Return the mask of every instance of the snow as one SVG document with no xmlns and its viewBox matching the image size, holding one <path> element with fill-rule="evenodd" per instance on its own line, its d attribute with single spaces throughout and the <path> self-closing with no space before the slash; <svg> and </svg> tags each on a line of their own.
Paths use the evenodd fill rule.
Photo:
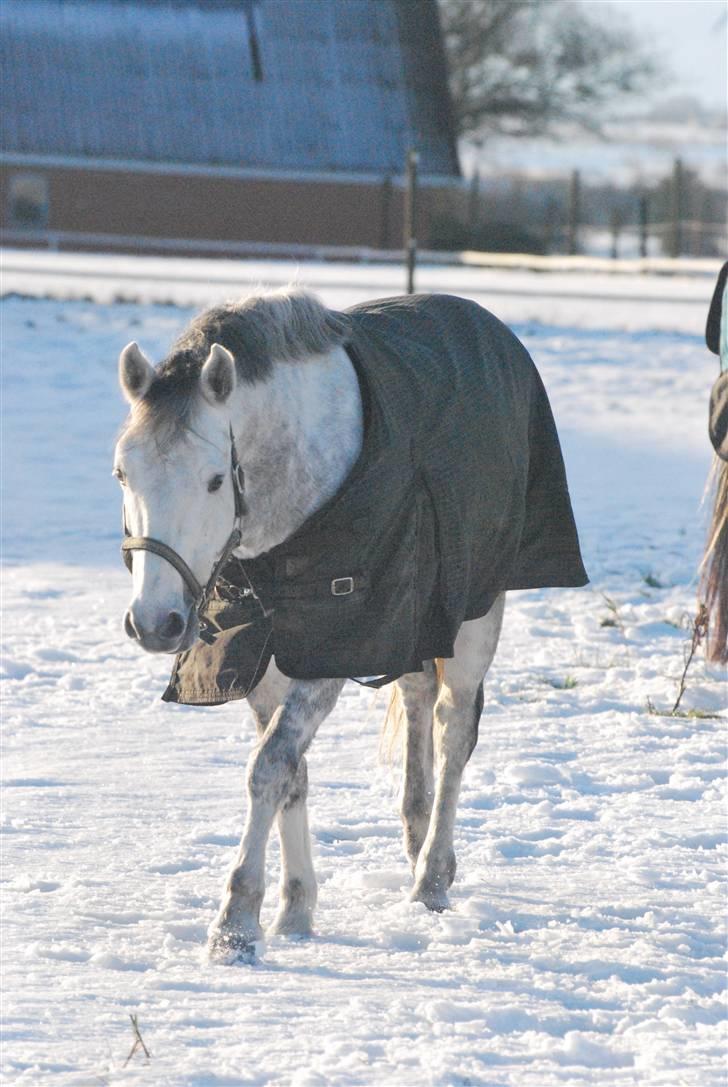
<svg viewBox="0 0 728 1087">
<path fill-rule="evenodd" d="M 116 386 L 116 355 L 132 337 L 157 358 L 199 304 L 243 291 L 256 279 L 284 283 L 297 273 L 290 265 L 8 254 L 3 289 L 37 294 L 2 302 L 5 497 L 4 528 L 3 953 L 4 1077 L 17 1084 L 348 1087 L 555 1087 L 563 1084 L 608 1087 L 717 1087 L 724 1082 L 724 748 L 725 676 L 698 657 L 690 667 L 681 716 L 671 717 L 689 634 L 705 517 L 699 503 L 709 464 L 707 394 L 717 367 L 701 339 L 712 282 L 708 277 L 617 277 L 425 268 L 420 285 L 474 296 L 514 325 L 540 366 L 559 424 L 590 587 L 511 594 L 503 639 L 486 687 L 480 742 L 464 778 L 456 836 L 459 867 L 449 912 L 437 916 L 407 901 L 408 874 L 396 811 L 396 776 L 378 762 L 378 734 L 388 696 L 350 685 L 310 751 L 312 835 L 320 889 L 316 936 L 307 942 L 273 937 L 255 967 L 216 967 L 205 961 L 204 942 L 244 815 L 244 766 L 255 732 L 244 705 L 192 710 L 159 702 L 169 662 L 137 652 L 120 631 L 130 583 L 118 557 L 119 499 L 109 466 L 114 434 L 125 413 Z M 297 272 L 335 306 L 399 290 L 399 270 L 374 266 L 310 265 Z M 266 919 L 274 906 L 279 847 L 270 842 Z M 152 1058 L 132 1049 L 134 1014 Z"/>
</svg>

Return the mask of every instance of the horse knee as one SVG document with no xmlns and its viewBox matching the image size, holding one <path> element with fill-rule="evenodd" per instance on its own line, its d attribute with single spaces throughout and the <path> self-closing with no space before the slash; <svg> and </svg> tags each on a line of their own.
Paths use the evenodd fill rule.
<svg viewBox="0 0 728 1087">
<path fill-rule="evenodd" d="M 281 900 L 286 909 L 293 911 L 311 908 L 313 904 L 312 899 L 315 899 L 315 886 L 313 889 L 300 878 L 290 878 L 281 886 Z"/>
<path fill-rule="evenodd" d="M 272 802 L 278 808 L 289 793 L 299 769 L 300 757 L 290 742 L 284 737 L 278 737 L 274 734 L 268 737 L 252 756 L 248 776 L 248 789 L 251 801 Z"/>
</svg>

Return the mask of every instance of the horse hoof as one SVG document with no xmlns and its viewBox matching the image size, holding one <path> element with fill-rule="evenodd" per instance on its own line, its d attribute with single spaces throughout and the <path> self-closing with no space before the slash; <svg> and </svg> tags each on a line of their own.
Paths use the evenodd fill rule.
<svg viewBox="0 0 728 1087">
<path fill-rule="evenodd" d="M 218 930 L 209 934 L 208 945 L 208 957 L 211 962 L 223 965 L 232 965 L 236 964 L 253 965 L 261 958 L 264 950 L 264 942 L 260 939 L 256 939 L 239 932 L 227 932 Z"/>
<path fill-rule="evenodd" d="M 433 912 L 441 913 L 449 909 L 450 904 L 446 891 L 435 889 L 428 889 L 424 887 L 415 887 L 411 893 L 410 900 L 414 902 L 419 902 L 425 905 L 427 909 Z"/>
</svg>

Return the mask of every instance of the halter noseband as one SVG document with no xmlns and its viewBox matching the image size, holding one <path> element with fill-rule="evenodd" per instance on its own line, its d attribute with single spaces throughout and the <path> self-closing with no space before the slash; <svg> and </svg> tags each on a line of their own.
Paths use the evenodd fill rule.
<svg viewBox="0 0 728 1087">
<path fill-rule="evenodd" d="M 240 521 L 247 511 L 244 495 L 244 478 L 237 454 L 232 427 L 230 427 L 231 469 L 235 508 L 235 520 L 234 527 L 222 551 L 213 568 L 206 585 L 202 586 L 184 559 L 168 545 L 151 537 L 132 536 L 127 527 L 125 514 L 123 523 L 125 538 L 121 545 L 122 558 L 128 570 L 132 572 L 132 552 L 139 550 L 148 551 L 166 560 L 180 575 L 192 596 L 197 614 L 201 615 L 205 608 L 223 569 L 241 540 Z"/>
</svg>

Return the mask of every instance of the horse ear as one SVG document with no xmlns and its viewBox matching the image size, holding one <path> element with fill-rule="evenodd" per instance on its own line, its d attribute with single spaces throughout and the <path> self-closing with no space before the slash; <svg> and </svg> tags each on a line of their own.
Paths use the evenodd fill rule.
<svg viewBox="0 0 728 1087">
<path fill-rule="evenodd" d="M 225 403 L 235 388 L 236 378 L 235 363 L 232 354 L 222 345 L 216 343 L 211 346 L 210 353 L 202 369 L 200 377 L 200 386 L 203 396 L 214 406 L 219 406 Z"/>
<path fill-rule="evenodd" d="M 119 360 L 119 377 L 121 388 L 128 402 L 132 404 L 146 394 L 154 378 L 154 369 L 142 352 L 136 342 L 131 342 L 121 352 Z"/>
</svg>

